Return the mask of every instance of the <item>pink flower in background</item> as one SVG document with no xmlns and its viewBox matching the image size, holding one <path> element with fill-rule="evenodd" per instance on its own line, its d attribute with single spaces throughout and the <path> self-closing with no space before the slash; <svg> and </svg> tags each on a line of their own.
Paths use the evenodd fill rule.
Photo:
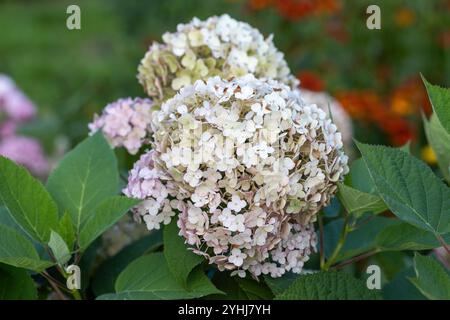
<svg viewBox="0 0 450 320">
<path fill-rule="evenodd" d="M 37 140 L 28 137 L 18 136 L 11 136 L 0 140 L 0 155 L 4 156 L 28 168 L 33 173 L 39 176 L 45 176 L 48 171 L 48 163 L 40 144 Z"/>
<path fill-rule="evenodd" d="M 16 135 L 16 131 L 19 125 L 26 121 L 30 120 L 36 116 L 36 107 L 15 84 L 12 79 L 5 75 L 0 74 L 0 115 L 2 120 L 0 123 L 0 155 L 7 157 L 19 164 L 23 165 L 29 169 L 32 173 L 40 176 L 44 176 L 48 173 L 49 165 L 39 142 L 33 138 Z"/>
<path fill-rule="evenodd" d="M 36 108 L 34 104 L 18 89 L 13 81 L 8 77 L 4 75 L 0 74 L 0 110 L 4 112 L 8 117 L 16 121 L 21 122 L 26 121 L 31 119 L 35 116 L 36 112 Z"/>
</svg>

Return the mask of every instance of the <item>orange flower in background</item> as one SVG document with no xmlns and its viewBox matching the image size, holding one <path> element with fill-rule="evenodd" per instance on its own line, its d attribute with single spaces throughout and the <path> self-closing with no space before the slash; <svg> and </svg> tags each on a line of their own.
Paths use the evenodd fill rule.
<svg viewBox="0 0 450 320">
<path fill-rule="evenodd" d="M 402 85 L 395 89 L 391 95 L 390 102 L 390 107 L 393 113 L 400 116 L 407 116 L 415 114 L 419 114 L 421 109 L 427 114 L 428 114 L 432 111 L 432 107 L 429 101 L 426 90 L 420 78 L 416 76 L 405 81 Z"/>
<path fill-rule="evenodd" d="M 441 33 L 438 37 L 438 43 L 445 49 L 446 49 L 450 48 L 450 29 L 447 30 Z"/>
<path fill-rule="evenodd" d="M 395 146 L 401 146 L 405 144 L 409 141 L 412 141 L 416 139 L 416 133 L 414 128 L 411 123 L 406 120 L 402 118 L 393 116 L 394 117 L 387 117 L 383 122 L 379 123 L 380 128 L 389 136 L 391 143 Z"/>
<path fill-rule="evenodd" d="M 360 120 L 373 122 L 377 122 L 385 118 L 386 114 L 385 108 L 379 96 L 373 92 L 369 91 L 345 91 L 336 93 L 336 98 L 353 118 Z"/>
<path fill-rule="evenodd" d="M 252 10 L 262 10 L 272 5 L 273 1 L 271 0 L 250 0 L 249 5 Z"/>
<path fill-rule="evenodd" d="M 296 21 L 305 17 L 317 14 L 329 13 L 334 13 L 340 11 L 342 7 L 341 1 L 337 0 L 249 0 L 249 7 L 254 10 L 261 10 L 271 6 L 275 7 L 278 11 L 280 15 L 290 20 Z"/>
<path fill-rule="evenodd" d="M 300 81 L 300 87 L 313 91 L 317 92 L 324 91 L 324 85 L 323 81 L 320 76 L 316 73 L 312 71 L 305 70 L 298 73 L 297 77 Z"/>
<path fill-rule="evenodd" d="M 408 27 L 412 25 L 415 21 L 415 13 L 410 9 L 406 7 L 405 7 L 398 9 L 395 14 L 395 21 L 398 26 L 403 27 Z"/>
<path fill-rule="evenodd" d="M 373 92 L 369 91 L 345 91 L 335 94 L 338 100 L 352 117 L 358 120 L 375 124 L 388 136 L 392 144 L 398 146 L 403 145 L 407 142 L 416 138 L 416 133 L 414 128 L 409 122 L 390 110 L 387 105 L 380 96 Z"/>
</svg>

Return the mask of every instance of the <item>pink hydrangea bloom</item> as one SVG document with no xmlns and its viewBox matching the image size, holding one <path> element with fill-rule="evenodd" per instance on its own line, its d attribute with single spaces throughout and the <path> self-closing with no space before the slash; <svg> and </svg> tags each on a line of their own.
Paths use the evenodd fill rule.
<svg viewBox="0 0 450 320">
<path fill-rule="evenodd" d="M 135 217 L 140 220 L 142 216 L 149 229 L 159 229 L 161 223 L 167 224 L 171 221 L 171 217 L 175 215 L 175 212 L 170 205 L 177 205 L 173 202 L 169 201 L 168 197 L 170 193 L 174 194 L 172 189 L 170 188 L 170 184 L 166 185 L 162 180 L 165 176 L 159 169 L 155 167 L 155 161 L 157 157 L 155 151 L 151 151 L 142 155 L 140 159 L 134 164 L 133 168 L 130 172 L 128 180 L 128 185 L 123 189 L 123 193 L 128 197 L 140 199 L 144 200 L 141 204 L 134 208 Z"/>
<path fill-rule="evenodd" d="M 100 116 L 95 115 L 94 120 L 89 126 L 92 134 L 101 129 L 112 147 L 125 147 L 130 154 L 136 154 L 146 140 L 149 130 L 151 120 L 152 104 L 151 100 L 138 98 L 133 99 L 129 98 L 123 98 L 107 105 Z"/>
<path fill-rule="evenodd" d="M 44 176 L 49 172 L 48 163 L 40 144 L 37 140 L 28 137 L 18 136 L 10 136 L 0 140 L 0 155 L 4 156 L 28 168 L 33 173 L 39 176 Z"/>
</svg>

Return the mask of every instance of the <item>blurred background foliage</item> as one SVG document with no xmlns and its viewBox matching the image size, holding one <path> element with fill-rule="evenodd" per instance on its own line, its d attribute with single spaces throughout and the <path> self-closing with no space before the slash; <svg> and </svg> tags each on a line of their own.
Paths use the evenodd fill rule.
<svg viewBox="0 0 450 320">
<path fill-rule="evenodd" d="M 0 72 L 10 75 L 39 108 L 39 118 L 21 129 L 23 133 L 38 137 L 50 153 L 54 147 L 56 137 L 66 137 L 69 148 L 88 134 L 87 124 L 107 103 L 124 96 L 145 96 L 136 79 L 137 65 L 152 41 L 160 41 L 164 31 L 174 31 L 178 23 L 187 22 L 194 16 L 204 19 L 212 15 L 228 13 L 234 18 L 248 22 L 266 35 L 273 34 L 276 45 L 284 53 L 293 73 L 300 78 L 304 87 L 318 91 L 328 91 L 341 102 L 354 119 L 356 138 L 364 141 L 398 145 L 413 139 L 413 149 L 433 161 L 433 155 L 427 152 L 421 127 L 421 109 L 428 113 L 430 108 L 419 75 L 421 71 L 431 82 L 448 86 L 450 82 L 450 0 L 438 0 L 343 1 L 337 0 L 166 0 L 162 1 L 78 0 L 13 1 L 1 0 L 0 5 Z M 381 7 L 382 30 L 370 30 L 366 28 L 366 9 L 372 3 Z M 66 9 L 69 4 L 78 4 L 81 9 L 81 30 L 67 30 L 66 25 Z"/>
</svg>

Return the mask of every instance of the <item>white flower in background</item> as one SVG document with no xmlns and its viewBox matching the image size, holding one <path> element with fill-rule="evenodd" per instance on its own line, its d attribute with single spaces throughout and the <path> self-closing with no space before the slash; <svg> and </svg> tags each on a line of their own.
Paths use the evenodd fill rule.
<svg viewBox="0 0 450 320">
<path fill-rule="evenodd" d="M 163 34 L 163 44 L 155 43 L 149 48 L 138 69 L 138 79 L 150 97 L 159 100 L 165 100 L 175 94 L 177 90 L 186 85 L 192 84 L 199 79 L 205 80 L 213 76 L 219 76 L 224 79 L 241 76 L 251 73 L 260 78 L 269 78 L 278 80 L 293 87 L 298 86 L 298 80 L 292 76 L 282 53 L 274 46 L 272 36 L 266 38 L 256 29 L 244 22 L 237 21 L 227 15 L 209 17 L 205 22 L 195 18 L 187 24 L 178 24 L 176 32 Z M 245 87 L 235 97 L 245 99 L 252 94 L 251 89 Z"/>
<path fill-rule="evenodd" d="M 133 99 L 129 98 L 123 98 L 107 105 L 100 116 L 94 115 L 94 121 L 89 125 L 90 135 L 101 130 L 112 147 L 125 147 L 130 154 L 136 154 L 146 140 L 147 135 L 151 133 L 148 128 L 151 121 L 152 105 L 151 100 L 138 98 Z"/>
<path fill-rule="evenodd" d="M 221 270 L 233 270 L 238 276 L 269 274 L 275 278 L 289 271 L 300 273 L 317 242 L 313 226 L 317 214 L 330 200 L 336 191 L 336 184 L 348 172 L 347 157 L 343 152 L 341 135 L 326 113 L 314 104 L 306 104 L 288 86 L 273 80 L 256 79 L 252 74 L 229 81 L 215 77 L 183 87 L 178 94 L 161 105 L 161 109 L 155 112 L 151 126 L 153 133 L 152 150 L 141 158 L 131 172 L 125 194 L 145 200 L 136 210 L 150 229 L 157 229 L 164 219 L 163 204 L 172 203 L 168 220 L 179 211 L 178 222 L 180 233 L 196 253 L 205 256 Z M 181 55 L 181 39 L 178 48 Z"/>
<path fill-rule="evenodd" d="M 342 139 L 345 146 L 349 148 L 352 144 L 353 128 L 352 122 L 351 118 L 340 103 L 334 98 L 325 92 L 316 92 L 308 90 L 301 88 L 299 94 L 302 100 L 307 104 L 316 104 L 320 108 L 326 112 L 333 120 L 333 121 L 342 135 Z"/>
</svg>

